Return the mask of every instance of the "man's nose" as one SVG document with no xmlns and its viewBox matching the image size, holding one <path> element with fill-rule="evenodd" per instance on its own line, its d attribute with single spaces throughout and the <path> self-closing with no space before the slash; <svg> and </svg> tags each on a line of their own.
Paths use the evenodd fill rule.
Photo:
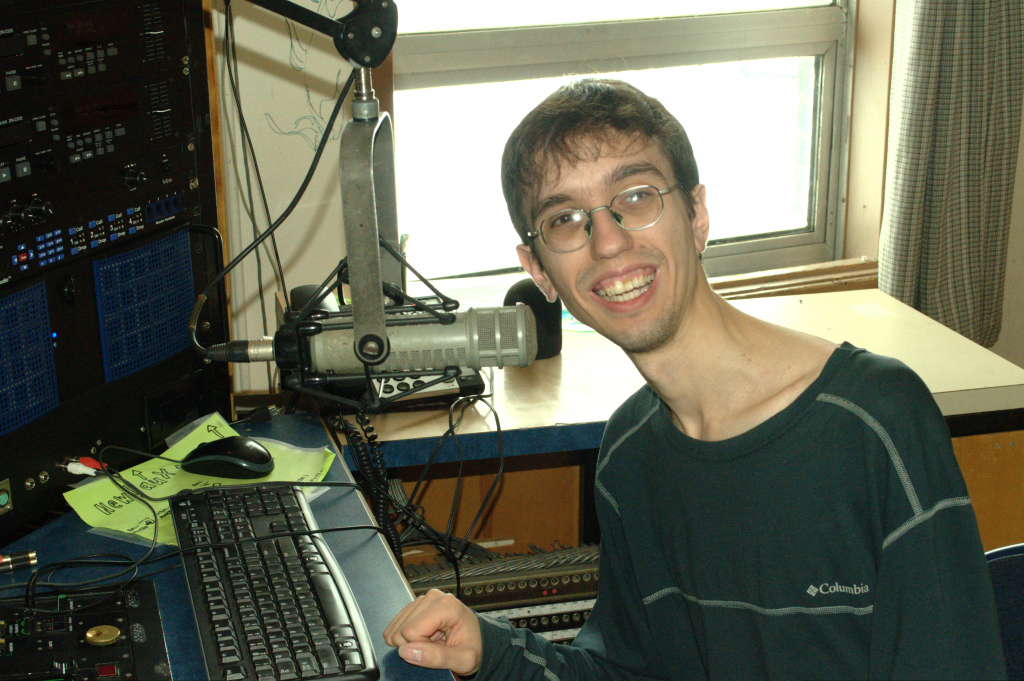
<svg viewBox="0 0 1024 681">
<path fill-rule="evenodd" d="M 609 207 L 600 207 L 593 210 L 590 216 L 592 232 L 590 242 L 591 249 L 595 258 L 610 258 L 632 247 L 632 238 L 631 233 L 624 229 L 618 224 Z"/>
</svg>

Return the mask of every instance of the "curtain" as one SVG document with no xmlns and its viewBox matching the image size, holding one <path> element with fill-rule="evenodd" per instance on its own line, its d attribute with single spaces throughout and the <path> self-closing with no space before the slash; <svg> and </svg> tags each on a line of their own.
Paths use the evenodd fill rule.
<svg viewBox="0 0 1024 681">
<path fill-rule="evenodd" d="M 879 288 L 987 348 L 997 341 L 1001 324 L 1007 244 L 1024 92 L 1024 3 L 1020 0 L 896 0 L 885 192 L 879 248 Z"/>
</svg>

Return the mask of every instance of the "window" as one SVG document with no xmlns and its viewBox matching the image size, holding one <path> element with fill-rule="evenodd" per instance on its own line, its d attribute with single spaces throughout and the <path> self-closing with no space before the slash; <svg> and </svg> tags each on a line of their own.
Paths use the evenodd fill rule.
<svg viewBox="0 0 1024 681">
<path fill-rule="evenodd" d="M 841 189 L 845 184 L 844 153 L 849 81 L 847 34 L 852 36 L 848 6 L 812 0 L 798 8 L 782 8 L 773 0 L 661 1 L 555 3 L 532 1 L 491 9 L 491 3 L 443 3 L 444 12 L 425 11 L 436 3 L 407 3 L 402 6 L 399 38 L 394 52 L 396 156 L 400 231 L 409 235 L 408 256 L 412 264 L 430 278 L 516 267 L 515 236 L 500 191 L 499 162 L 506 137 L 523 116 L 560 84 L 582 75 L 607 75 L 626 80 L 663 101 L 688 130 L 708 196 L 712 234 L 704 265 L 712 276 L 832 260 L 841 252 Z M 458 193 L 459 213 L 450 212 L 452 191 Z M 528 25 L 533 17 L 542 17 L 549 25 Z M 627 6 L 632 17 L 616 16 Z M 667 12 L 686 16 L 658 17 Z"/>
</svg>

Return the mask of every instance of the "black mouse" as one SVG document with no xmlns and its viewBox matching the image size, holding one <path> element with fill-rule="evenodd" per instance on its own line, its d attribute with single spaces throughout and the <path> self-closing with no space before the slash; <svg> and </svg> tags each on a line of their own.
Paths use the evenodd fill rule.
<svg viewBox="0 0 1024 681">
<path fill-rule="evenodd" d="M 251 438 L 236 435 L 200 444 L 181 461 L 181 470 L 198 475 L 240 479 L 262 478 L 270 474 L 274 468 L 274 462 L 270 453 L 262 444 Z"/>
</svg>

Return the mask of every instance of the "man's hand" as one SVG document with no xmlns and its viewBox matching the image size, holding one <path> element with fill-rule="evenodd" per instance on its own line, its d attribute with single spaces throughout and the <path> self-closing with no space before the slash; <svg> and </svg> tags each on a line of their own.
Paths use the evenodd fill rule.
<svg viewBox="0 0 1024 681">
<path fill-rule="evenodd" d="M 477 673 L 482 655 L 482 640 L 477 615 L 452 595 L 443 593 L 435 589 L 424 594 L 408 605 L 396 616 L 384 631 L 383 636 L 387 644 L 398 648 L 399 657 L 416 666 L 438 669 L 448 669 L 463 677 Z"/>
</svg>

